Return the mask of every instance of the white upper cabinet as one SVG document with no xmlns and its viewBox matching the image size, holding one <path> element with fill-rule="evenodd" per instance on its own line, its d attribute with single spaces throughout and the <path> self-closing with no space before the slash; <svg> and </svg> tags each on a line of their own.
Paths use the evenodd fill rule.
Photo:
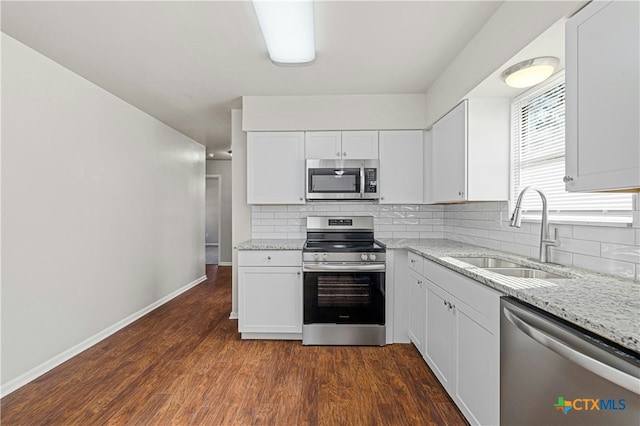
<svg viewBox="0 0 640 426">
<path fill-rule="evenodd" d="M 328 132 L 305 132 L 305 158 L 310 159 L 342 159 L 342 132 L 338 131 L 330 131 Z"/>
<path fill-rule="evenodd" d="M 249 132 L 247 140 L 247 204 L 305 204 L 305 171 L 304 148 L 304 132 Z"/>
<path fill-rule="evenodd" d="M 509 177 L 509 99 L 474 99 L 464 101 L 433 125 L 431 145 L 432 151 L 432 202 L 440 203 L 472 201 L 496 201 L 508 199 Z"/>
<path fill-rule="evenodd" d="M 567 191 L 590 191 L 632 189 L 640 189 L 640 3 L 636 1 L 591 2 L 566 23 L 566 174 L 565 179 Z"/>
<path fill-rule="evenodd" d="M 305 132 L 305 157 L 309 159 L 378 159 L 378 131 L 330 131 L 328 132 Z"/>
<path fill-rule="evenodd" d="M 424 140 L 423 131 L 419 130 L 410 131 L 380 131 L 379 136 L 380 168 L 380 204 L 422 204 L 424 192 L 423 188 L 424 180 L 423 173 L 424 167 L 423 158 Z"/>
<path fill-rule="evenodd" d="M 344 131 L 342 134 L 342 151 L 343 159 L 378 159 L 378 131 Z"/>
</svg>

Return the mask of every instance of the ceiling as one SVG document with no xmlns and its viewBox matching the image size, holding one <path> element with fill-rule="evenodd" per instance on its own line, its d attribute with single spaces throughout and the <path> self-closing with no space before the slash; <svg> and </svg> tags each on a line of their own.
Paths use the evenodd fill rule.
<svg viewBox="0 0 640 426">
<path fill-rule="evenodd" d="M 231 108 L 241 108 L 242 95 L 301 95 L 425 93 L 429 87 L 495 11 L 502 2 L 468 1 L 315 1 L 315 20 L 317 59 L 311 66 L 281 67 L 270 63 L 251 1 L 139 1 L 2 2 L 1 30 L 206 146 L 218 158 L 225 158 L 231 139 Z"/>
</svg>

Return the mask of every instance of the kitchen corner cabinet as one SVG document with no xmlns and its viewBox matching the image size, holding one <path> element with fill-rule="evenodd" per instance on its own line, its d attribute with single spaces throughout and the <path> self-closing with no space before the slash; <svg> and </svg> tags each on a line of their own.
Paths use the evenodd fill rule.
<svg viewBox="0 0 640 426">
<path fill-rule="evenodd" d="M 567 191 L 640 190 L 640 87 L 640 3 L 636 1 L 595 1 L 587 5 L 566 23 L 566 174 L 565 179 Z"/>
<path fill-rule="evenodd" d="M 329 160 L 350 159 L 358 160 L 367 159 L 378 159 L 378 131 L 328 131 L 326 132 L 305 132 L 305 158 L 310 159 L 331 159 Z"/>
<path fill-rule="evenodd" d="M 247 139 L 247 204 L 305 204 L 305 187 L 304 132 L 249 132 Z"/>
<path fill-rule="evenodd" d="M 446 203 L 470 201 L 496 201 L 508 199 L 509 177 L 509 99 L 470 99 L 462 102 L 432 126 L 432 201 L 436 203 Z"/>
<path fill-rule="evenodd" d="M 302 327 L 302 309 L 303 309 L 301 252 L 296 250 L 292 251 L 238 251 L 238 284 L 239 316 L 238 329 L 243 338 L 286 339 L 296 340 L 301 339 Z"/>
<path fill-rule="evenodd" d="M 426 332 L 424 358 L 456 404 L 471 424 L 499 424 L 499 387 L 500 373 L 499 302 L 500 294 L 469 279 L 432 262 L 425 260 L 424 269 L 426 292 Z"/>
<path fill-rule="evenodd" d="M 424 168 L 424 152 L 424 135 L 422 130 L 411 130 L 407 131 L 379 131 L 380 179 L 380 204 L 422 204 L 424 192 L 423 188 L 424 180 L 423 172 Z"/>
</svg>

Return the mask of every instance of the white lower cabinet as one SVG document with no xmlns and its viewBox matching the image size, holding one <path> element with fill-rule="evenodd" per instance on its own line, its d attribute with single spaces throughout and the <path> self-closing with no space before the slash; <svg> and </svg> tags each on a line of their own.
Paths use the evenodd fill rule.
<svg viewBox="0 0 640 426">
<path fill-rule="evenodd" d="M 409 291 L 409 322 L 408 335 L 410 340 L 424 357 L 425 351 L 425 337 L 426 315 L 426 310 L 425 279 L 420 275 L 412 271 L 408 273 Z"/>
<path fill-rule="evenodd" d="M 499 299 L 501 294 L 459 274 L 425 259 L 424 266 L 426 301 L 426 328 L 424 358 L 427 363 L 470 423 L 482 425 L 499 425 L 499 371 L 500 353 L 499 330 Z"/>
<path fill-rule="evenodd" d="M 294 339 L 300 339 L 302 331 L 302 278 L 301 255 L 300 251 L 240 251 L 238 257 L 238 277 L 239 321 L 238 326 L 243 338 Z"/>
<path fill-rule="evenodd" d="M 451 379 L 452 351 L 453 347 L 452 340 L 453 320 L 450 310 L 446 304 L 450 295 L 428 280 L 426 284 L 427 313 L 426 311 L 426 341 L 424 357 L 434 373 L 446 389 L 449 390 Z"/>
</svg>

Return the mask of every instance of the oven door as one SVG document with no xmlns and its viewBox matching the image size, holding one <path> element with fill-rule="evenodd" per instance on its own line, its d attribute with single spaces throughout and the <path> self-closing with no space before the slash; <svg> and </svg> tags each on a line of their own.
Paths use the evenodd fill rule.
<svg viewBox="0 0 640 426">
<path fill-rule="evenodd" d="M 385 273 L 378 271 L 354 271 L 334 270 L 336 271 L 304 272 L 304 324 L 368 324 L 385 325 Z"/>
<path fill-rule="evenodd" d="M 306 193 L 307 199 L 358 199 L 363 197 L 363 162 L 359 161 L 308 160 L 307 159 Z"/>
</svg>

